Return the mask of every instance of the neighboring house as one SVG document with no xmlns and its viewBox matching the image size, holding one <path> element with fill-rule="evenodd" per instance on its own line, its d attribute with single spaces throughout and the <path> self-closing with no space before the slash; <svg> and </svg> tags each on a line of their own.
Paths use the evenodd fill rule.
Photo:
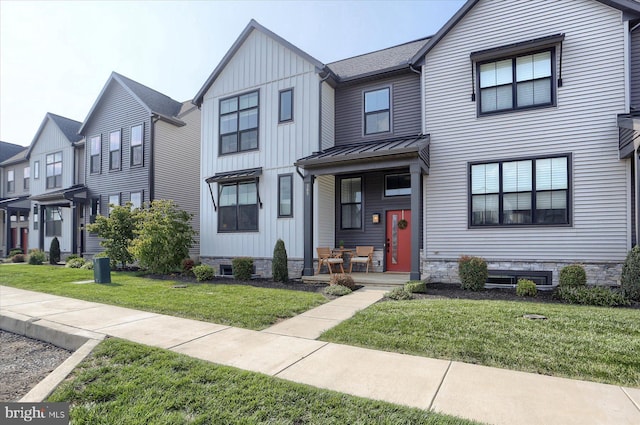
<svg viewBox="0 0 640 425">
<path fill-rule="evenodd" d="M 123 205 L 130 201 L 134 208 L 156 199 L 174 199 L 180 207 L 197 216 L 198 208 L 193 206 L 199 195 L 195 185 L 199 176 L 199 111 L 174 100 L 165 95 L 121 75 L 113 71 L 80 128 L 79 133 L 86 139 L 85 160 L 86 184 L 88 188 L 88 199 L 84 215 L 85 224 L 93 222 L 97 214 L 108 215 L 110 204 Z M 104 250 L 99 246 L 100 239 L 97 235 L 88 232 L 83 252 L 92 255 Z M 192 254 L 198 254 L 195 247 Z"/>
<path fill-rule="evenodd" d="M 629 115 L 638 105 L 640 78 L 638 65 L 640 2 L 626 0 L 556 1 L 470 1 L 414 56 L 412 62 L 422 66 L 426 133 L 430 135 L 431 164 L 429 176 L 425 178 L 425 241 L 422 254 L 424 276 L 436 281 L 457 281 L 457 258 L 464 254 L 482 256 L 489 262 L 490 283 L 514 283 L 519 276 L 533 279 L 539 285 L 557 284 L 559 268 L 574 262 L 585 265 L 590 283 L 617 284 L 627 251 L 638 241 L 637 211 L 639 119 Z"/>
<path fill-rule="evenodd" d="M 0 141 L 0 256 L 7 256 L 11 249 L 20 248 L 24 251 L 28 249 L 28 228 L 29 206 L 28 196 L 30 183 L 28 161 L 26 156 L 27 147 Z"/>
</svg>

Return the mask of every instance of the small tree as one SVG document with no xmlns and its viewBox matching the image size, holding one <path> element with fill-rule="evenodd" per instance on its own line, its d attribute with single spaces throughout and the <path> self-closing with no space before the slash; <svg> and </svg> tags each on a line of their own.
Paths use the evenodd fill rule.
<svg viewBox="0 0 640 425">
<path fill-rule="evenodd" d="M 631 300 L 640 301 L 640 248 L 637 244 L 628 254 L 622 269 L 621 278 L 621 288 L 624 296 Z"/>
<path fill-rule="evenodd" d="M 134 258 L 129 250 L 129 246 L 134 238 L 136 228 L 138 227 L 139 221 L 137 214 L 131 210 L 131 203 L 124 206 L 112 206 L 112 209 L 108 217 L 97 215 L 95 223 L 87 225 L 88 231 L 96 233 L 101 238 L 100 245 L 105 248 L 105 253 L 114 264 L 120 263 L 123 268 L 129 263 L 133 262 Z"/>
<path fill-rule="evenodd" d="M 136 237 L 130 245 L 130 251 L 139 262 L 141 266 L 147 268 L 150 272 L 164 274 L 169 273 L 180 267 L 183 259 L 189 256 L 189 248 L 193 245 L 195 232 L 189 222 L 193 216 L 187 212 L 182 210 L 171 200 L 155 200 L 149 205 L 136 212 L 141 224 L 135 229 Z"/>
<path fill-rule="evenodd" d="M 288 273 L 288 259 L 284 241 L 279 238 L 274 248 L 272 264 L 272 270 L 273 280 L 277 282 L 288 282 L 289 278 Z"/>
<path fill-rule="evenodd" d="M 49 252 L 50 264 L 56 265 L 59 261 L 60 262 L 61 255 L 59 241 L 55 236 L 51 242 Z"/>
</svg>

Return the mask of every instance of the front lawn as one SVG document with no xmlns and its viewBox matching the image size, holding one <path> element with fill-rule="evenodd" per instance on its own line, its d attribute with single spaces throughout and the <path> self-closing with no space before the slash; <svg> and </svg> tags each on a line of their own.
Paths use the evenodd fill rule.
<svg viewBox="0 0 640 425">
<path fill-rule="evenodd" d="M 213 424 L 258 423 L 281 424 L 417 424 L 462 425 L 476 423 L 454 417 L 314 388 L 254 373 L 217 365 L 178 354 L 117 339 L 107 339 L 100 344 L 89 357 L 82 362 L 67 381 L 50 396 L 49 402 L 71 402 L 70 419 L 75 424 L 180 424 L 184 423 Z"/>
<path fill-rule="evenodd" d="M 358 313 L 351 319 L 324 333 L 321 340 L 376 349 L 465 362 L 536 373 L 636 387 L 640 387 L 640 309 L 618 309 L 556 304 L 448 299 L 423 299 L 419 300 L 378 303 Z M 523 318 L 523 314 L 538 314 L 546 316 L 548 320 L 531 320 Z"/>
<path fill-rule="evenodd" d="M 93 279 L 93 271 L 44 265 L 40 266 L 26 265 L 2 265 L 0 269 L 0 284 L 18 288 L 147 311 L 257 330 L 263 329 L 275 323 L 280 319 L 292 317 L 327 301 L 321 294 L 300 291 L 264 288 L 241 285 L 189 284 L 187 288 L 177 289 L 171 287 L 181 282 L 151 279 L 137 276 L 132 273 L 112 272 L 112 284 L 78 284 L 73 282 Z"/>
</svg>

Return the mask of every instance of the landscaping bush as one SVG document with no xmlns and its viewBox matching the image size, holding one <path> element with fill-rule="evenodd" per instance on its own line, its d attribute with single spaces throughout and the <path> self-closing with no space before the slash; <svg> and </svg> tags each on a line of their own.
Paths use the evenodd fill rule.
<svg viewBox="0 0 640 425">
<path fill-rule="evenodd" d="M 61 255 L 59 241 L 55 236 L 51 242 L 49 252 L 49 258 L 50 264 L 56 265 L 59 261 L 60 263 Z"/>
<path fill-rule="evenodd" d="M 31 250 L 29 256 L 28 264 L 33 265 L 42 265 L 46 259 L 46 255 L 43 251 L 37 250 Z"/>
<path fill-rule="evenodd" d="M 427 291 L 427 286 L 426 282 L 418 281 L 409 281 L 411 282 L 407 282 L 404 286 L 404 288 L 407 292 L 414 293 L 426 293 Z"/>
<path fill-rule="evenodd" d="M 272 267 L 272 272 L 273 280 L 277 282 L 288 282 L 289 278 L 288 273 L 288 259 L 284 241 L 280 239 L 278 239 L 275 245 L 273 254 Z"/>
<path fill-rule="evenodd" d="M 339 296 L 343 296 L 352 293 L 352 290 L 342 285 L 332 285 L 325 288 L 324 289 L 324 293 L 328 295 Z"/>
<path fill-rule="evenodd" d="M 554 297 L 571 304 L 579 304 L 610 307 L 629 305 L 629 301 L 619 292 L 615 292 L 606 287 L 594 286 L 590 287 L 584 286 L 566 286 L 562 287 L 557 287 Z"/>
<path fill-rule="evenodd" d="M 519 279 L 517 282 L 516 293 L 518 296 L 525 297 L 533 297 L 537 295 L 537 289 L 535 284 L 533 281 L 526 279 Z"/>
<path fill-rule="evenodd" d="M 9 251 L 9 257 L 13 257 L 18 254 L 23 254 L 23 250 L 20 248 L 14 248 Z"/>
<path fill-rule="evenodd" d="M 85 264 L 85 260 L 82 258 L 78 257 L 70 259 L 67 259 L 65 266 L 67 268 L 81 268 Z"/>
<path fill-rule="evenodd" d="M 483 289 L 488 278 L 488 270 L 486 261 L 482 258 L 470 256 L 461 256 L 458 261 L 459 268 L 458 271 L 462 289 L 476 291 L 482 290 Z"/>
<path fill-rule="evenodd" d="M 67 256 L 65 260 L 67 263 L 70 260 L 78 258 L 82 258 L 78 255 L 76 254 L 71 254 Z"/>
<path fill-rule="evenodd" d="M 190 258 L 186 258 L 182 260 L 182 270 L 184 274 L 190 275 L 195 265 L 195 262 Z"/>
<path fill-rule="evenodd" d="M 134 258 L 132 254 L 129 250 L 130 245 L 135 236 L 135 231 L 138 227 L 140 218 L 136 213 L 132 211 L 129 205 L 122 206 L 118 205 L 114 205 L 108 217 L 100 215 L 96 216 L 95 223 L 87 225 L 87 231 L 95 233 L 101 238 L 100 245 L 105 248 L 105 255 L 111 259 L 113 269 L 118 262 L 124 268 L 128 264 L 133 262 Z"/>
<path fill-rule="evenodd" d="M 413 299 L 413 295 L 402 287 L 397 287 L 390 291 L 385 294 L 384 297 L 388 299 L 397 300 L 409 300 Z"/>
<path fill-rule="evenodd" d="M 622 293 L 628 300 L 640 301 L 640 248 L 637 244 L 628 254 L 622 269 L 621 280 L 621 287 Z"/>
<path fill-rule="evenodd" d="M 211 280 L 215 277 L 214 268 L 206 264 L 202 264 L 192 268 L 192 271 L 196 278 L 199 282 Z"/>
<path fill-rule="evenodd" d="M 350 275 L 339 273 L 334 273 L 331 277 L 329 282 L 331 286 L 336 285 L 347 287 L 353 291 L 357 287 L 353 279 Z"/>
<path fill-rule="evenodd" d="M 88 270 L 92 270 L 94 269 L 94 265 L 92 261 L 88 261 L 83 264 L 81 268 L 81 269 Z"/>
<path fill-rule="evenodd" d="M 586 286 L 587 281 L 586 277 L 586 273 L 583 266 L 579 264 L 575 264 L 563 267 L 560 271 L 559 278 L 559 287 L 573 287 Z"/>
<path fill-rule="evenodd" d="M 14 263 L 21 263 L 25 262 L 25 258 L 24 254 L 19 253 L 12 256 L 11 261 Z"/>
<path fill-rule="evenodd" d="M 249 257 L 238 257 L 233 259 L 232 263 L 233 275 L 236 280 L 250 280 L 253 273 L 253 259 Z"/>
</svg>

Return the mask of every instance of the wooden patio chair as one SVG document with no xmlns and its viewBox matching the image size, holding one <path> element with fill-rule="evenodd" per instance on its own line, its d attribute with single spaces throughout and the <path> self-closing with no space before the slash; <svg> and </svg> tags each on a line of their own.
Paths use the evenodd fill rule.
<svg viewBox="0 0 640 425">
<path fill-rule="evenodd" d="M 317 247 L 318 261 L 318 270 L 317 274 L 320 274 L 321 269 L 322 265 L 326 265 L 329 271 L 330 275 L 333 274 L 332 266 L 339 265 L 341 271 L 344 275 L 344 270 L 343 266 L 344 260 L 341 258 L 333 256 L 329 247 Z"/>
<path fill-rule="evenodd" d="M 350 259 L 350 263 L 349 272 L 351 274 L 354 263 L 359 264 L 366 264 L 366 273 L 368 273 L 369 266 L 372 265 L 372 258 L 374 250 L 374 246 L 356 246 L 356 250 L 355 254 Z"/>
</svg>

